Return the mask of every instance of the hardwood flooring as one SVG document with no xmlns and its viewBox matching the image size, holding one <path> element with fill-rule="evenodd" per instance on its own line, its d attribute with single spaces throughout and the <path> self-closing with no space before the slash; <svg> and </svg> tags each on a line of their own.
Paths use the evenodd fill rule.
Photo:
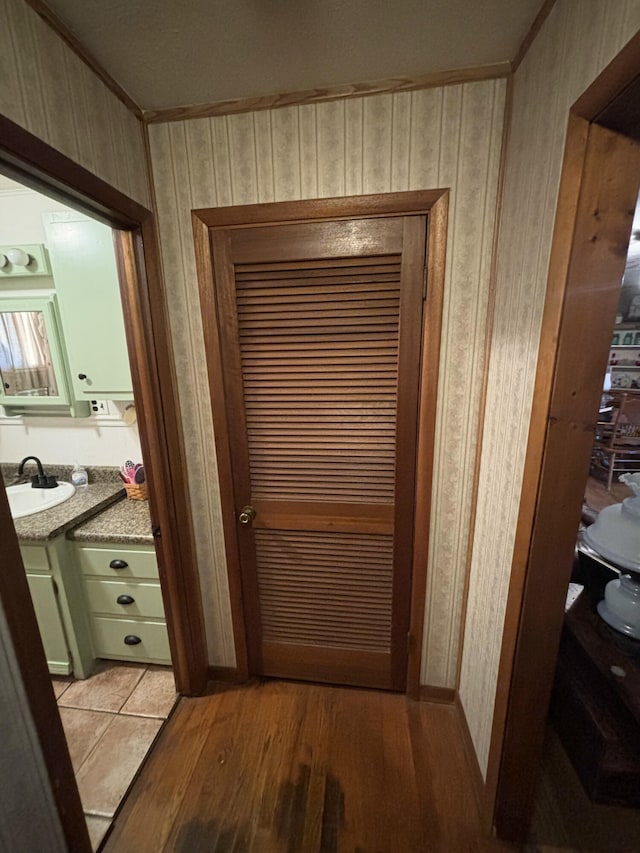
<svg viewBox="0 0 640 853">
<path fill-rule="evenodd" d="M 249 853 L 423 853 L 471 853 L 512 849 L 483 838 L 456 710 L 452 706 L 412 702 L 402 695 L 363 690 L 276 681 L 254 681 L 247 685 L 219 687 L 214 694 L 196 699 L 182 699 L 166 726 L 116 819 L 103 849 L 107 853 Z"/>
<path fill-rule="evenodd" d="M 622 483 L 616 482 L 612 483 L 611 491 L 607 490 L 606 481 L 599 477 L 589 475 L 585 489 L 585 502 L 589 507 L 598 512 L 607 506 L 612 504 L 621 502 L 632 494 L 631 489 Z"/>
</svg>

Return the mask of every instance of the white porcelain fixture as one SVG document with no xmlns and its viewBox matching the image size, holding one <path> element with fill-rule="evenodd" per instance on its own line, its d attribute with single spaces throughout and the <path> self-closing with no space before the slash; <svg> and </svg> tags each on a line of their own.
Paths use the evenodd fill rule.
<svg viewBox="0 0 640 853">
<path fill-rule="evenodd" d="M 620 568 L 640 572 L 640 473 L 636 474 L 624 474 L 619 479 L 631 488 L 634 494 L 620 503 L 609 506 L 600 511 L 595 522 L 584 531 L 584 539 L 590 547 Z"/>
<path fill-rule="evenodd" d="M 609 625 L 619 631 L 636 639 L 640 639 L 640 576 L 623 575 L 619 578 L 609 582 L 605 588 L 605 598 L 597 604 L 598 613 Z"/>
<path fill-rule="evenodd" d="M 640 473 L 622 475 L 619 479 L 635 493 L 620 503 L 605 508 L 599 513 L 595 522 L 584 531 L 584 540 L 592 549 L 621 570 L 621 576 L 609 582 L 605 588 L 605 597 L 598 605 L 598 613 L 607 624 L 626 635 L 640 640 Z"/>
<path fill-rule="evenodd" d="M 17 519 L 31 515 L 51 508 L 64 502 L 73 496 L 76 490 L 72 484 L 67 482 L 59 482 L 58 486 L 50 489 L 32 488 L 30 483 L 6 487 L 12 518 Z"/>
</svg>

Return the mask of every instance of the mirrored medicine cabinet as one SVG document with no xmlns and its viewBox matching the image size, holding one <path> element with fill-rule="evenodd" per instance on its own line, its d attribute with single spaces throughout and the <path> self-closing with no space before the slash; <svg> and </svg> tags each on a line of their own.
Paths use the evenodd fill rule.
<svg viewBox="0 0 640 853">
<path fill-rule="evenodd" d="M 8 415 L 68 415 L 81 417 L 90 415 L 89 403 L 74 401 L 70 392 L 70 384 L 55 295 L 0 298 L 0 404 Z"/>
</svg>

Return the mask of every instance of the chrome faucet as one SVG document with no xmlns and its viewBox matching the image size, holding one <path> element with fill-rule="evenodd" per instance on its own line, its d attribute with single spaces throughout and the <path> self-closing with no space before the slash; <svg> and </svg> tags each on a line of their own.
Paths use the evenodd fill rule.
<svg viewBox="0 0 640 853">
<path fill-rule="evenodd" d="M 56 475 L 47 475 L 44 470 L 41 462 L 39 458 L 34 456 L 27 456 L 19 462 L 18 475 L 19 479 L 24 478 L 24 471 L 25 463 L 31 460 L 37 464 L 38 474 L 31 477 L 31 484 L 32 488 L 54 488 L 58 486 Z"/>
</svg>

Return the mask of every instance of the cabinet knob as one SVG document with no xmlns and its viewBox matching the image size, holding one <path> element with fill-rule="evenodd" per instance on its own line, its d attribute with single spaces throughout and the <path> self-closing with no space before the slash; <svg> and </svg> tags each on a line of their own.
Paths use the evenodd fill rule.
<svg viewBox="0 0 640 853">
<path fill-rule="evenodd" d="M 135 599 L 129 595 L 123 594 L 117 597 L 116 602 L 121 605 L 130 605 L 135 603 Z"/>
<path fill-rule="evenodd" d="M 78 379 L 83 380 L 87 379 L 87 375 L 83 373 L 79 373 L 78 375 Z"/>
<path fill-rule="evenodd" d="M 113 559 L 109 564 L 110 569 L 120 570 L 124 569 L 128 567 L 128 563 L 123 560 L 119 559 Z"/>
<path fill-rule="evenodd" d="M 126 635 L 124 638 L 124 643 L 131 646 L 139 644 L 142 642 L 141 638 L 135 635 Z"/>
</svg>

